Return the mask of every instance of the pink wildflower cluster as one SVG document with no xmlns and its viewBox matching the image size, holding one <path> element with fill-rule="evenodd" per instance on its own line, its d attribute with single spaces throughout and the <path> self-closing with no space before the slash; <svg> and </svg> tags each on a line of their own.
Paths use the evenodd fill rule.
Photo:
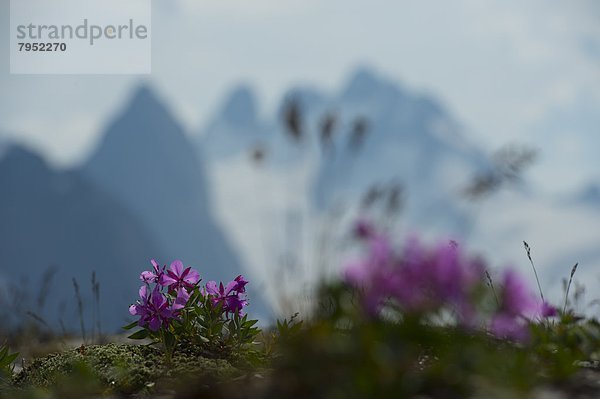
<svg viewBox="0 0 600 399">
<path fill-rule="evenodd" d="M 457 323 L 470 328 L 481 324 L 486 325 L 493 334 L 517 340 L 527 339 L 528 323 L 536 318 L 552 316 L 557 312 L 553 307 L 536 299 L 516 272 L 509 270 L 505 272 L 500 287 L 497 307 L 492 314 L 485 317 L 486 312 L 483 305 L 485 294 L 491 292 L 485 285 L 485 269 L 481 260 L 466 258 L 455 242 L 428 248 L 415 238 L 409 239 L 401 252 L 394 249 L 389 237 L 379 233 L 373 226 L 363 221 L 358 223 L 355 229 L 356 236 L 367 243 L 367 254 L 363 258 L 348 265 L 345 270 L 345 279 L 349 284 L 361 288 L 364 294 L 364 303 L 368 312 L 375 315 L 386 305 L 396 306 L 404 314 L 431 314 L 445 309 L 456 316 Z"/>
<path fill-rule="evenodd" d="M 504 272 L 501 285 L 501 294 L 499 300 L 499 307 L 491 319 L 489 327 L 491 332 L 497 336 L 511 338 L 520 341 L 525 341 L 528 337 L 528 323 L 557 315 L 557 310 L 551 305 L 538 299 L 532 294 L 524 280 L 513 270 L 509 269 Z"/>
<path fill-rule="evenodd" d="M 140 278 L 145 284 L 139 290 L 140 299 L 128 309 L 130 314 L 140 316 L 138 324 L 142 327 L 146 327 L 153 331 L 158 331 L 160 327 L 167 327 L 170 321 L 178 317 L 180 312 L 186 305 L 193 290 L 201 280 L 198 271 L 189 267 L 185 268 L 179 259 L 171 263 L 169 270 L 166 270 L 166 266 L 160 267 L 156 261 L 152 259 L 153 270 L 141 272 Z M 150 284 L 154 284 L 154 288 L 150 291 Z"/>
<path fill-rule="evenodd" d="M 209 294 L 213 305 L 221 305 L 224 312 L 229 313 L 237 313 L 241 316 L 245 315 L 242 309 L 248 305 L 245 293 L 246 292 L 245 287 L 248 282 L 243 276 L 239 275 L 235 279 L 224 286 L 222 282 L 217 286 L 216 281 L 210 281 L 206 284 L 205 291 L 208 296 Z"/>
<path fill-rule="evenodd" d="M 140 279 L 144 284 L 139 290 L 140 299 L 134 304 L 129 307 L 129 314 L 140 317 L 138 324 L 155 332 L 162 327 L 166 328 L 172 320 L 177 319 L 184 307 L 194 305 L 189 303 L 192 292 L 197 288 L 201 279 L 198 271 L 190 267 L 185 268 L 181 260 L 175 260 L 167 270 L 166 265 L 162 267 L 152 258 L 152 270 L 141 272 Z M 223 313 L 236 313 L 243 316 L 243 308 L 248 305 L 245 287 L 248 281 L 240 275 L 225 286 L 220 282 L 218 286 L 215 281 L 209 281 L 201 291 L 202 296 L 210 300 L 213 305 L 221 304 Z"/>
</svg>

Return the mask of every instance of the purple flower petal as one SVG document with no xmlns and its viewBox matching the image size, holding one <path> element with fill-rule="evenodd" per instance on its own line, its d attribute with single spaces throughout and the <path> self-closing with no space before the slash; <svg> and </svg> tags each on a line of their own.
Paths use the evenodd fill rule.
<svg viewBox="0 0 600 399">
<path fill-rule="evenodd" d="M 517 272 L 511 269 L 505 271 L 503 282 L 502 307 L 504 312 L 513 315 L 521 315 L 530 318 L 535 314 L 538 308 L 537 304 L 538 302 L 535 296 L 532 294 L 524 280 L 519 276 Z"/>
<path fill-rule="evenodd" d="M 183 272 L 184 266 L 181 260 L 176 260 L 172 262 L 170 266 L 171 271 L 177 276 L 181 276 Z"/>
<path fill-rule="evenodd" d="M 156 285 L 152 293 L 151 298 L 152 305 L 157 309 L 158 309 L 166 303 L 166 300 L 164 296 L 160 291 L 158 285 Z"/>
<path fill-rule="evenodd" d="M 206 291 L 208 295 L 219 295 L 219 291 L 218 290 L 216 281 L 208 281 L 206 284 Z"/>
<path fill-rule="evenodd" d="M 147 287 L 148 286 L 144 285 L 140 287 L 139 291 L 139 295 L 140 297 L 144 302 L 147 301 L 148 298 Z"/>
<path fill-rule="evenodd" d="M 540 313 L 543 318 L 554 317 L 558 315 L 558 310 L 553 306 L 546 302 L 543 302 L 541 305 Z"/>
<path fill-rule="evenodd" d="M 149 322 L 149 329 L 155 332 L 158 331 L 161 325 L 161 320 L 157 317 L 155 316 L 151 318 L 151 319 Z"/>
<path fill-rule="evenodd" d="M 141 280 L 146 283 L 151 283 L 156 281 L 157 275 L 152 272 L 148 271 L 143 271 L 140 276 L 140 280 Z"/>
<path fill-rule="evenodd" d="M 232 281 L 228 283 L 224 290 L 223 294 L 226 296 L 228 295 L 237 288 L 238 284 L 236 281 Z"/>
<path fill-rule="evenodd" d="M 522 342 L 526 341 L 529 337 L 529 331 L 527 326 L 522 319 L 506 313 L 497 314 L 492 320 L 491 327 L 492 334 L 502 338 L 507 338 Z"/>
<path fill-rule="evenodd" d="M 200 275 L 198 271 L 194 269 L 191 269 L 188 274 L 185 280 L 188 283 L 193 285 L 194 284 L 198 283 L 200 280 Z"/>
<path fill-rule="evenodd" d="M 179 310 L 183 309 L 186 305 L 189 299 L 190 295 L 184 288 L 178 290 L 176 299 L 175 300 L 172 306 L 173 311 L 174 310 Z"/>
<path fill-rule="evenodd" d="M 165 287 L 173 285 L 177 283 L 177 279 L 172 277 L 170 274 L 161 274 L 158 282 L 161 286 Z M 171 273 L 170 271 L 167 273 Z"/>
<path fill-rule="evenodd" d="M 353 285 L 360 286 L 364 285 L 367 281 L 370 276 L 364 262 L 358 261 L 357 262 L 351 263 L 345 268 L 344 275 L 345 281 Z"/>
<path fill-rule="evenodd" d="M 248 283 L 248 281 L 241 275 L 239 275 L 233 280 L 237 282 L 237 286 L 236 291 L 240 292 L 241 293 L 245 293 L 245 287 Z"/>
</svg>

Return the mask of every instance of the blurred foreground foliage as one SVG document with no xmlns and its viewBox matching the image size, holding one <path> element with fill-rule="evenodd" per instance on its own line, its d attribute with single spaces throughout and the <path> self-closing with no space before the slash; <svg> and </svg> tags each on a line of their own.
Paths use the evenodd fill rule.
<svg viewBox="0 0 600 399">
<path fill-rule="evenodd" d="M 354 290 L 342 285 L 326 287 L 322 294 L 322 302 L 315 319 L 282 344 L 280 354 L 274 361 L 270 397 L 353 398 L 380 397 L 428 397 L 451 398 L 476 397 L 526 397 L 547 390 L 568 393 L 569 398 L 579 392 L 594 391 L 599 385 L 594 375 L 591 381 L 583 380 L 582 367 L 595 368 L 600 351 L 600 324 L 595 320 L 586 320 L 569 313 L 562 314 L 557 320 L 531 325 L 531 339 L 526 343 L 516 343 L 494 337 L 486 332 L 425 323 L 421 319 L 408 317 L 396 321 L 373 317 L 361 312 L 356 303 L 357 296 Z"/>
<path fill-rule="evenodd" d="M 296 317 L 278 322 L 275 328 L 264 331 L 256 346 L 264 355 L 259 363 L 256 359 L 247 360 L 229 353 L 210 353 L 193 344 L 180 343 L 169 362 L 158 347 L 146 345 L 107 345 L 85 346 L 35 360 L 3 384 L 2 397 L 11 398 L 154 397 L 169 398 L 319 398 L 422 397 L 426 398 L 505 397 L 593 397 L 600 394 L 597 369 L 600 358 L 600 324 L 595 320 L 582 318 L 569 311 L 550 321 L 532 324 L 529 342 L 517 343 L 495 337 L 486 332 L 427 322 L 417 317 L 376 317 L 363 311 L 357 302 L 360 296 L 356 289 L 340 283 L 322 287 L 315 312 L 310 319 L 301 321 Z"/>
</svg>

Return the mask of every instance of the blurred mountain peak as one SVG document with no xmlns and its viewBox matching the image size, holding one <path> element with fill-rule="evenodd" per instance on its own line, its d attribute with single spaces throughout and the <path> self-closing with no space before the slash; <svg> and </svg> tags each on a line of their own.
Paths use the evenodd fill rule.
<svg viewBox="0 0 600 399">
<path fill-rule="evenodd" d="M 123 114 L 138 114 L 143 113 L 155 120 L 157 118 L 164 119 L 168 119 L 176 123 L 175 119 L 172 115 L 166 103 L 152 86 L 145 83 L 141 83 L 134 89 L 130 98 L 124 109 Z"/>
<path fill-rule="evenodd" d="M 147 184 L 152 180 L 154 185 L 175 185 L 185 182 L 179 186 L 187 195 L 205 202 L 203 171 L 201 161 L 191 146 L 182 126 L 151 87 L 144 84 L 135 89 L 128 103 L 106 128 L 101 141 L 84 167 L 89 174 L 111 189 L 115 189 L 115 183 L 119 190 L 131 189 L 130 184 L 135 184 L 143 192 L 150 195 L 146 190 L 152 190 L 152 185 Z M 153 175 L 153 180 L 147 177 Z"/>
<path fill-rule="evenodd" d="M 396 95 L 400 96 L 402 93 L 397 82 L 379 75 L 374 69 L 364 66 L 360 66 L 351 75 L 342 91 L 341 97 L 347 100 L 359 100 L 363 101 L 370 98 L 383 95 Z"/>
<path fill-rule="evenodd" d="M 289 107 L 293 104 L 298 107 L 300 112 L 303 116 L 321 108 L 329 101 L 328 95 L 323 92 L 319 89 L 315 87 L 307 85 L 298 85 L 300 86 L 293 87 L 284 93 L 276 112 L 276 116 L 279 121 L 289 110 Z"/>
<path fill-rule="evenodd" d="M 0 158 L 0 169 L 18 168 L 19 169 L 30 174 L 32 173 L 36 174 L 43 173 L 45 174 L 49 172 L 49 166 L 42 156 L 34 151 L 20 144 L 6 143 L 0 151 L 3 155 Z"/>
<path fill-rule="evenodd" d="M 128 152 L 135 153 L 145 152 L 149 155 L 175 156 L 179 152 L 190 152 L 183 128 L 175 116 L 154 88 L 147 84 L 140 84 L 133 92 L 130 98 L 105 130 L 103 137 L 91 159 L 104 156 L 111 157 Z"/>
<path fill-rule="evenodd" d="M 144 106 L 153 105 L 161 105 L 157 94 L 154 90 L 149 83 L 139 83 L 137 87 L 132 91 L 132 95 L 131 97 L 130 104 L 135 105 L 146 105 Z"/>
<path fill-rule="evenodd" d="M 366 66 L 358 66 L 351 75 L 349 82 L 351 83 L 348 85 L 357 85 L 374 86 L 379 84 L 380 79 L 374 69 Z"/>
<path fill-rule="evenodd" d="M 240 127 L 247 126 L 254 126 L 258 121 L 258 113 L 257 100 L 253 90 L 249 85 L 242 84 L 230 91 L 222 105 L 219 114 L 220 119 L 234 126 Z"/>
</svg>

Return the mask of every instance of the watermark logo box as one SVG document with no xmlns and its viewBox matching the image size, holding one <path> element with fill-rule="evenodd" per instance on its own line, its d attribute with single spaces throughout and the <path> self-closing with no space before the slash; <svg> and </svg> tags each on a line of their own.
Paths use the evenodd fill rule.
<svg viewBox="0 0 600 399">
<path fill-rule="evenodd" d="M 15 74 L 151 74 L 151 0 L 10 0 L 10 72 Z"/>
</svg>

